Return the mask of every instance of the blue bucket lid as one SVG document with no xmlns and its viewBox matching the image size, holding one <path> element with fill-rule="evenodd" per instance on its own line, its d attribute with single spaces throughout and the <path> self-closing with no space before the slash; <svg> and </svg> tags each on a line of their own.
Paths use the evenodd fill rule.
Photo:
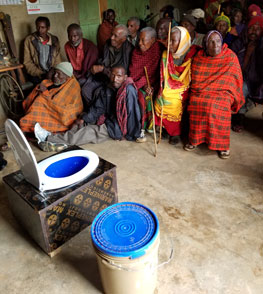
<svg viewBox="0 0 263 294">
<path fill-rule="evenodd" d="M 153 211 L 143 205 L 132 202 L 121 202 L 113 205 L 101 211 L 93 221 L 91 228 L 91 236 L 94 246 L 100 251 L 105 254 L 116 257 L 128 257 L 132 259 L 145 255 L 147 249 L 153 244 L 157 237 L 159 232 L 159 225 L 158 220 Z"/>
</svg>

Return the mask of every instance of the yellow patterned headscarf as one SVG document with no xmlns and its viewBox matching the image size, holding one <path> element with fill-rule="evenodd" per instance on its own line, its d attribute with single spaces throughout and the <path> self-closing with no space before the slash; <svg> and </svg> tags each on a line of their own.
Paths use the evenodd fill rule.
<svg viewBox="0 0 263 294">
<path fill-rule="evenodd" d="M 176 53 L 173 53 L 173 57 L 177 59 L 184 55 L 189 49 L 191 46 L 191 39 L 190 35 L 185 27 L 177 26 L 172 29 L 172 34 L 176 28 L 177 29 L 181 32 L 181 37 L 178 49 L 177 49 Z"/>
<path fill-rule="evenodd" d="M 231 29 L 231 22 L 229 18 L 230 17 L 228 17 L 222 12 L 220 16 L 219 14 L 218 18 L 217 16 L 214 22 L 214 26 L 215 24 L 216 26 L 217 22 L 221 21 L 225 21 L 228 25 L 228 31 L 227 31 L 228 33 Z"/>
</svg>

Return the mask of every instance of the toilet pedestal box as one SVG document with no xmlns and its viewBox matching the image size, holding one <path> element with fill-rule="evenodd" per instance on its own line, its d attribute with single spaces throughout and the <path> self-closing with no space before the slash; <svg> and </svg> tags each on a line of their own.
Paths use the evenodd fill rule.
<svg viewBox="0 0 263 294">
<path fill-rule="evenodd" d="M 91 224 L 95 216 L 103 209 L 118 202 L 117 191 L 116 166 L 100 157 L 99 164 L 95 171 L 87 178 L 82 181 L 64 189 L 50 191 L 42 193 L 24 179 L 21 170 L 3 177 L 11 209 L 18 221 L 28 232 L 32 237 L 45 252 L 52 257 L 58 252 L 60 247 L 70 239 Z"/>
</svg>

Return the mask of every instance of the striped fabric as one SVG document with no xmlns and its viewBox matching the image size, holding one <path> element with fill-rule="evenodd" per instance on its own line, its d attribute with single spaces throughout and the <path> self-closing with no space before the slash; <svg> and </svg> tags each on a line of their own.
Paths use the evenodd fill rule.
<svg viewBox="0 0 263 294">
<path fill-rule="evenodd" d="M 173 54 L 173 56 L 175 59 L 179 58 L 185 54 L 189 49 L 191 46 L 191 39 L 190 35 L 185 27 L 177 26 L 176 29 L 180 30 L 181 34 L 181 37 L 179 46 L 176 52 L 176 53 Z"/>
<path fill-rule="evenodd" d="M 189 140 L 191 145 L 198 145 L 202 143 L 207 143 L 209 149 L 222 151 L 229 150 L 230 143 L 231 111 L 236 113 L 244 103 L 244 99 L 242 91 L 243 81 L 241 69 L 236 55 L 224 44 L 221 53 L 215 57 L 207 56 L 204 52 L 204 50 L 200 50 L 193 60 L 192 69 L 192 80 L 190 98 L 188 109 L 190 116 L 190 127 Z"/>
<path fill-rule="evenodd" d="M 42 127 L 51 132 L 59 132 L 68 130 L 77 117 L 83 110 L 83 105 L 80 93 L 80 88 L 79 84 L 75 78 L 71 76 L 65 83 L 58 87 L 48 89 L 41 93 L 39 90 L 40 85 L 36 86 L 29 96 L 23 101 L 23 107 L 26 114 L 20 121 L 20 126 L 23 132 L 33 132 L 35 124 L 38 122 Z M 54 84 L 49 80 L 43 80 L 41 84 L 48 88 Z"/>
</svg>

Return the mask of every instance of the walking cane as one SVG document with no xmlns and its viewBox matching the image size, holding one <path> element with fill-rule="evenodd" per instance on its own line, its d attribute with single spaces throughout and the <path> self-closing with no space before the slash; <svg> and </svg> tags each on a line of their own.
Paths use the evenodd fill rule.
<svg viewBox="0 0 263 294">
<path fill-rule="evenodd" d="M 164 77 L 168 78 L 168 63 L 169 57 L 170 45 L 170 41 L 171 25 L 171 21 L 169 24 L 168 39 L 167 54 L 166 65 L 164 73 Z M 162 134 L 162 130 L 163 114 L 163 101 L 162 99 L 161 110 L 161 117 L 160 128 L 160 132 L 159 137 L 158 144 L 161 143 Z"/>
<path fill-rule="evenodd" d="M 156 158 L 157 154 L 157 141 L 156 137 L 155 122 L 154 106 L 153 103 L 152 94 L 148 96 L 150 96 L 150 98 L 152 111 L 153 123 L 153 127 L 154 139 L 155 151 L 154 155 Z M 150 84 L 148 75 L 146 65 L 144 68 L 147 81 L 148 87 L 151 88 L 151 85 Z"/>
</svg>

